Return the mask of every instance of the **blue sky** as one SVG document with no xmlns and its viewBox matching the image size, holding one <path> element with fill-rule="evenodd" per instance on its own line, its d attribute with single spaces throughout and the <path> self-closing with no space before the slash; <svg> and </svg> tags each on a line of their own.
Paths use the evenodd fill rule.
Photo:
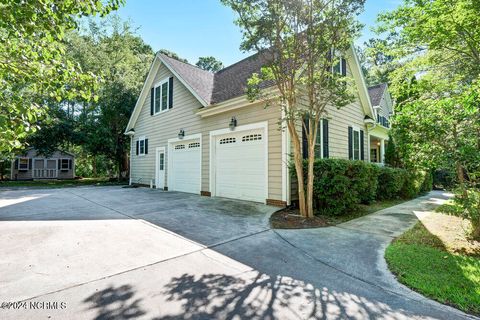
<svg viewBox="0 0 480 320">
<path fill-rule="evenodd" d="M 229 8 L 222 6 L 219 0 L 177 0 L 173 1 L 159 0 L 127 0 L 126 5 L 119 10 L 118 14 L 124 19 L 130 19 L 138 29 L 139 34 L 155 51 L 164 48 L 175 52 L 192 63 L 196 62 L 199 56 L 213 56 L 220 60 L 227 66 L 240 60 L 249 55 L 240 51 L 241 33 L 239 28 L 233 24 L 234 14 Z M 365 26 L 363 35 L 356 43 L 362 43 L 373 35 L 369 28 L 374 25 L 377 14 L 381 12 L 391 10 L 397 6 L 402 0 L 367 0 L 364 13 L 360 16 L 360 20 Z"/>
</svg>

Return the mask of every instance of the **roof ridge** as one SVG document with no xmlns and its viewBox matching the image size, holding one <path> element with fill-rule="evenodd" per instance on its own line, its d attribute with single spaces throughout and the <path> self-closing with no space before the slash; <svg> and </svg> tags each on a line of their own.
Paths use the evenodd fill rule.
<svg viewBox="0 0 480 320">
<path fill-rule="evenodd" d="M 261 53 L 259 52 L 257 52 L 240 60 L 214 73 L 214 74 L 218 74 L 223 72 L 224 71 L 229 69 L 257 55 Z"/>
<path fill-rule="evenodd" d="M 188 62 L 185 62 L 169 56 L 160 52 L 158 52 L 158 54 L 168 58 L 176 61 L 177 62 L 182 63 L 189 66 L 199 70 L 213 75 L 214 73 L 212 72 L 201 68 Z"/>
</svg>

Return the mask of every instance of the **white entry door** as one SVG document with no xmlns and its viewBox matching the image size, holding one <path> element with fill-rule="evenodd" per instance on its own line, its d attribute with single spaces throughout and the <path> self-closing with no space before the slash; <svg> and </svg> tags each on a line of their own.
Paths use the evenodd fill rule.
<svg viewBox="0 0 480 320">
<path fill-rule="evenodd" d="M 165 169 L 166 165 L 165 158 L 165 147 L 161 147 L 156 149 L 156 182 L 155 184 L 157 189 L 164 189 L 165 185 Z"/>
<path fill-rule="evenodd" d="M 256 129 L 252 130 L 232 133 L 217 136 L 215 140 L 215 155 L 214 159 L 215 177 L 215 196 L 261 202 L 265 202 L 266 198 L 266 163 L 267 159 L 266 150 L 267 144 L 264 129 Z"/>
<path fill-rule="evenodd" d="M 201 171 L 201 144 L 200 139 L 192 139 L 190 140 L 179 141 L 171 144 L 169 150 L 169 170 L 168 174 L 169 178 L 168 189 L 174 191 L 178 191 L 198 194 L 200 193 Z"/>
</svg>

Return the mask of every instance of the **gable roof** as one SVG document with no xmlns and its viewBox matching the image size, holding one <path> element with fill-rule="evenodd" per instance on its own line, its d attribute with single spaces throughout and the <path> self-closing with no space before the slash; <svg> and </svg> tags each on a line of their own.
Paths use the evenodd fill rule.
<svg viewBox="0 0 480 320">
<path fill-rule="evenodd" d="M 247 80 L 255 73 L 260 73 L 261 69 L 267 62 L 267 57 L 261 53 L 257 53 L 223 69 L 215 73 L 204 70 L 198 67 L 175 59 L 161 53 L 157 53 L 151 67 L 127 127 L 125 133 L 132 129 L 139 115 L 144 100 L 147 96 L 158 66 L 161 64 L 165 65 L 178 79 L 199 101 L 203 107 L 221 103 L 231 99 L 245 95 L 247 87 Z M 360 92 L 360 98 L 365 114 L 373 114 L 371 99 L 367 93 L 364 77 L 360 70 L 358 58 L 352 48 L 348 51 L 353 55 L 352 64 L 352 71 Z M 261 89 L 269 87 L 273 85 L 274 81 L 265 81 L 260 84 Z"/>
<path fill-rule="evenodd" d="M 162 60 L 172 68 L 184 81 L 188 83 L 191 87 L 208 105 L 217 104 L 235 97 L 244 95 L 247 88 L 247 80 L 255 73 L 260 73 L 262 67 L 266 64 L 267 60 L 265 56 L 260 53 L 257 53 L 234 64 L 222 69 L 215 73 L 203 70 L 196 66 L 174 59 L 163 54 L 159 54 Z M 264 88 L 273 85 L 272 81 L 261 83 L 260 87 Z"/>
<path fill-rule="evenodd" d="M 370 97 L 371 102 L 373 106 L 377 106 L 380 105 L 381 100 L 387 87 L 387 85 L 386 83 L 382 83 L 377 85 L 369 87 L 368 89 L 368 93 Z"/>
<path fill-rule="evenodd" d="M 242 60 L 215 73 L 214 84 L 211 104 L 217 104 L 222 102 L 245 94 L 247 87 L 247 80 L 255 73 L 260 73 L 262 68 L 267 62 L 267 57 L 261 53 L 257 53 Z M 260 88 L 266 88 L 271 86 L 275 83 L 272 81 L 265 81 L 260 84 Z"/>
<path fill-rule="evenodd" d="M 179 77 L 189 84 L 192 89 L 209 105 L 212 97 L 214 81 L 214 74 L 208 71 L 203 70 L 198 67 L 175 59 L 159 53 L 158 55 L 164 63 L 171 67 L 173 74 L 177 73 Z"/>
</svg>

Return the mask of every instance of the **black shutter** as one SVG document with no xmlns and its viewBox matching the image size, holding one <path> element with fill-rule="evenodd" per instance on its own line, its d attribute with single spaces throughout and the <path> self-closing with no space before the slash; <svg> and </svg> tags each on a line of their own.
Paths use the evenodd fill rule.
<svg viewBox="0 0 480 320">
<path fill-rule="evenodd" d="M 19 160 L 20 159 L 16 158 L 14 164 L 14 169 L 17 170 L 18 170 L 19 166 Z"/>
<path fill-rule="evenodd" d="M 61 159 L 57 159 L 57 166 L 60 171 L 61 168 Z"/>
<path fill-rule="evenodd" d="M 73 169 L 72 168 L 72 159 L 69 159 L 68 166 L 69 170 Z"/>
<path fill-rule="evenodd" d="M 323 131 L 323 158 L 329 158 L 329 138 L 328 121 L 327 119 L 323 119 L 323 127 L 322 125 Z"/>
<path fill-rule="evenodd" d="M 173 106 L 173 77 L 170 77 L 169 80 L 169 107 L 167 108 L 171 109 Z"/>
<path fill-rule="evenodd" d="M 30 157 L 28 160 L 28 167 L 30 171 L 32 168 L 32 160 Z"/>
<path fill-rule="evenodd" d="M 360 158 L 361 160 L 365 160 L 364 155 L 364 131 L 362 130 L 360 130 Z"/>
<path fill-rule="evenodd" d="M 139 155 L 139 140 L 137 140 L 136 143 L 136 155 Z"/>
<path fill-rule="evenodd" d="M 342 58 L 341 61 L 342 69 L 341 73 L 342 71 L 342 76 L 346 76 L 347 72 L 346 73 L 347 69 L 347 66 L 346 59 Z"/>
<path fill-rule="evenodd" d="M 348 155 L 350 160 L 354 159 L 353 158 L 353 128 L 349 126 L 348 129 Z"/>
<path fill-rule="evenodd" d="M 145 151 L 144 149 L 145 152 L 143 153 L 148 154 L 148 139 L 145 139 L 144 145 Z"/>
<path fill-rule="evenodd" d="M 308 142 L 307 135 L 309 131 L 309 125 L 308 116 L 304 118 L 304 125 L 302 125 L 302 149 L 303 159 L 307 159 L 308 157 Z M 306 128 L 307 130 L 304 129 Z"/>
<path fill-rule="evenodd" d="M 151 88 L 151 97 L 150 114 L 153 115 L 154 113 L 154 88 Z"/>
<path fill-rule="evenodd" d="M 332 68 L 331 64 L 332 60 L 332 50 L 330 49 L 327 53 L 327 59 L 328 63 L 326 65 L 326 71 L 331 72 Z"/>
</svg>

